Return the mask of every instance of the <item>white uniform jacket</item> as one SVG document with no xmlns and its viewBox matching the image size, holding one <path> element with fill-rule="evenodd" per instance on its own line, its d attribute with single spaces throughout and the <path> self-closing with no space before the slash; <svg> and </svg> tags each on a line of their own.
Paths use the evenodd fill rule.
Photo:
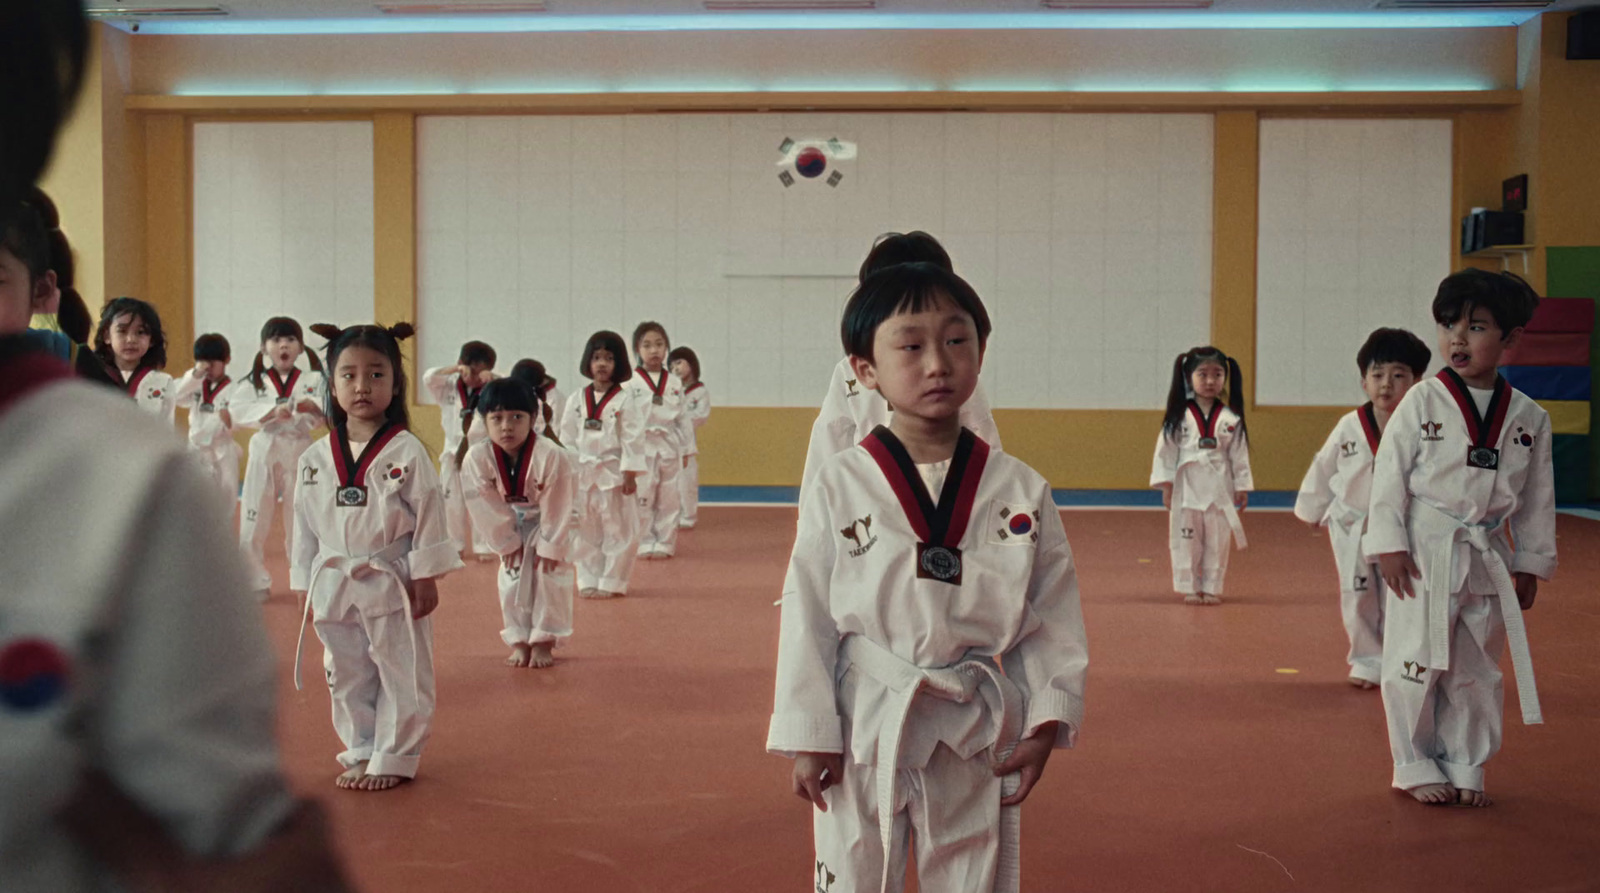
<svg viewBox="0 0 1600 893">
<path fill-rule="evenodd" d="M 835 365 L 821 410 L 813 425 L 802 476 L 801 495 L 805 493 L 826 458 L 853 447 L 878 426 L 890 424 L 891 412 L 887 402 L 878 391 L 861 388 L 846 356 Z M 1000 436 L 993 419 L 986 393 L 980 380 L 974 392 L 960 412 L 960 423 L 998 452 L 1002 448 Z"/>
<path fill-rule="evenodd" d="M 547 437 L 531 434 L 522 454 L 506 454 L 488 440 L 470 447 L 463 466 L 465 500 L 473 521 L 495 554 L 506 556 L 530 548 L 540 558 L 566 562 L 574 529 L 577 475 L 571 455 Z M 521 524 L 531 516 L 538 530 L 525 542 Z M 518 457 L 523 459 L 519 472 Z"/>
<path fill-rule="evenodd" d="M 432 402 L 441 407 L 441 423 L 445 437 L 443 455 L 453 456 L 459 447 L 463 434 L 463 421 L 470 416 L 471 420 L 467 427 L 465 435 L 473 444 L 487 438 L 487 429 L 481 417 L 468 406 L 474 402 L 475 392 L 466 390 L 456 366 L 428 368 L 422 376 L 423 392 L 429 399 L 421 402 Z"/>
<path fill-rule="evenodd" d="M 1340 417 L 1303 478 L 1293 511 L 1300 520 L 1325 527 L 1336 524 L 1342 528 L 1359 530 L 1366 517 L 1371 488 L 1373 460 L 1382 434 L 1370 403 Z"/>
<path fill-rule="evenodd" d="M 294 551 L 290 564 L 291 589 L 309 592 L 310 610 L 315 620 L 341 620 L 352 608 L 371 618 L 406 608 L 405 591 L 394 586 L 396 576 L 403 585 L 414 579 L 434 578 L 463 567 L 446 526 L 442 493 L 436 471 L 421 441 L 403 429 L 372 455 L 365 466 L 366 505 L 340 505 L 336 494 L 341 485 L 334 454 L 337 431 L 316 442 L 301 455 L 296 479 Z M 370 560 L 377 574 L 346 568 Z"/>
<path fill-rule="evenodd" d="M 694 425 L 688 413 L 682 381 L 664 367 L 660 373 L 652 373 L 642 367 L 634 368 L 631 378 L 623 385 L 627 396 L 633 401 L 644 421 L 645 453 L 649 459 L 674 458 L 692 452 L 694 440 Z M 654 400 L 660 396 L 660 404 Z"/>
<path fill-rule="evenodd" d="M 189 410 L 188 431 L 189 442 L 197 450 L 209 453 L 221 453 L 234 445 L 231 429 L 223 423 L 220 414 L 230 408 L 231 379 L 226 376 L 214 384 L 190 368 L 178 381 L 175 392 L 176 400 L 184 403 Z"/>
<path fill-rule="evenodd" d="M 321 410 L 310 414 L 297 409 L 299 402 L 309 400 L 321 408 L 324 404 L 324 376 L 318 372 L 294 369 L 287 378 L 280 378 L 270 366 L 261 376 L 262 387 L 258 389 L 248 376 L 240 380 L 229 394 L 230 413 L 236 426 L 256 428 L 270 435 L 309 438 L 311 432 L 325 423 Z M 292 412 L 288 419 L 267 418 L 285 399 Z"/>
<path fill-rule="evenodd" d="M 624 472 L 645 473 L 644 418 L 640 410 L 620 385 L 610 396 L 592 393 L 592 386 L 586 386 L 568 397 L 560 416 L 558 429 L 561 442 L 574 453 L 580 475 L 580 490 L 595 486 L 606 488 L 621 486 Z M 591 396 L 594 403 L 597 426 L 591 426 L 589 403 Z"/>
<path fill-rule="evenodd" d="M 691 423 L 685 455 L 694 455 L 698 454 L 697 431 L 709 418 L 712 407 L 709 392 L 704 383 L 698 381 L 684 388 L 687 415 Z"/>
<path fill-rule="evenodd" d="M 65 379 L 23 395 L 0 412 L 0 527 L 9 533 L 0 555 L 0 619 L 0 887 L 9 893 L 75 893 L 115 889 L 54 818 L 88 769 L 98 769 L 163 826 L 188 853 L 216 858 L 256 848 L 289 814 L 294 804 L 278 767 L 274 663 L 255 600 L 249 597 L 238 550 L 214 493 L 170 429 L 98 385 Z"/>
<path fill-rule="evenodd" d="M 900 731 L 899 695 L 868 672 L 857 672 L 842 642 L 859 635 L 914 668 L 938 669 L 969 661 L 999 665 L 1022 698 L 1020 731 L 1024 737 L 1050 721 L 1060 722 L 1055 746 L 1072 746 L 1082 724 L 1087 648 L 1073 557 L 1047 481 L 1020 461 L 996 450 L 988 454 L 980 476 L 960 475 L 960 449 L 937 504 L 951 506 L 949 534 L 960 550 L 958 585 L 922 574 L 928 566 L 948 574 L 949 567 L 918 557 L 921 539 L 882 461 L 863 444 L 828 459 L 818 474 L 813 495 L 803 505 L 782 606 L 775 702 L 766 749 L 776 753 L 849 751 L 854 762 L 876 766 L 880 735 L 900 737 L 898 768 L 921 768 L 941 741 L 965 760 L 993 743 L 1000 705 L 986 694 L 965 703 L 918 694 L 907 708 Z M 965 509 L 965 531 L 955 537 Z"/>
<path fill-rule="evenodd" d="M 1203 510 L 1212 506 L 1226 510 L 1234 504 L 1234 492 L 1254 490 L 1249 460 L 1247 437 L 1239 431 L 1239 417 L 1221 402 L 1216 403 L 1209 436 L 1202 430 L 1203 424 L 1197 421 L 1198 409 L 1192 401 L 1175 438 L 1170 439 L 1159 432 L 1149 485 L 1155 487 L 1164 483 L 1173 485 L 1172 508 Z M 1215 447 L 1201 447 L 1202 438 L 1212 436 L 1217 441 Z"/>
<path fill-rule="evenodd" d="M 141 410 L 161 418 L 170 424 L 175 424 L 176 395 L 174 379 L 167 373 L 152 367 L 143 367 L 130 374 L 112 367 L 112 371 L 118 376 L 127 391 Z"/>
</svg>

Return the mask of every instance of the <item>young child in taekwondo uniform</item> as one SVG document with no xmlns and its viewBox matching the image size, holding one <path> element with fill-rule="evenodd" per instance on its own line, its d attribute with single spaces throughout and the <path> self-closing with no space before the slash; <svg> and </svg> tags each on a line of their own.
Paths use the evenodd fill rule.
<svg viewBox="0 0 1600 893">
<path fill-rule="evenodd" d="M 173 378 L 162 369 L 166 364 L 166 339 L 157 310 L 147 302 L 132 297 L 119 297 L 105 304 L 94 338 L 97 355 L 142 410 L 162 418 L 170 425 L 174 424 L 176 401 Z"/>
<path fill-rule="evenodd" d="M 246 554 L 252 586 L 264 601 L 272 580 L 264 564 L 265 543 L 281 498 L 286 556 L 293 556 L 295 475 L 300 456 L 311 445 L 311 433 L 325 423 L 323 408 L 325 382 L 316 352 L 305 352 L 301 325 L 290 317 L 274 317 L 267 320 L 261 331 L 261 346 L 249 375 L 238 383 L 228 397 L 234 424 L 259 430 L 250 438 L 244 478 L 240 494 L 239 540 Z M 305 354 L 311 369 L 308 373 L 296 366 L 300 355 Z"/>
<path fill-rule="evenodd" d="M 188 432 L 190 448 L 207 477 L 215 483 L 224 505 L 230 509 L 239 496 L 239 463 L 242 452 L 233 436 L 229 400 L 230 379 L 225 369 L 231 357 L 230 345 L 224 336 L 214 333 L 202 334 L 196 341 L 193 350 L 195 365 L 180 378 L 175 389 L 176 400 L 186 404 L 189 411 Z"/>
<path fill-rule="evenodd" d="M 578 528 L 574 559 L 580 597 L 609 598 L 626 594 L 638 550 L 640 517 L 636 498 L 637 479 L 646 472 L 643 412 L 624 394 L 621 384 L 633 375 L 625 344 L 620 334 L 607 330 L 593 334 L 584 346 L 579 372 L 593 382 L 568 397 L 559 421 L 559 440 L 574 453 L 578 470 Z"/>
<path fill-rule="evenodd" d="M 688 453 L 694 442 L 694 425 L 688 413 L 683 382 L 669 370 L 666 363 L 671 341 L 660 323 L 647 321 L 639 324 L 634 333 L 634 348 L 640 362 L 624 389 L 644 420 L 644 446 L 647 470 L 639 483 L 640 544 L 638 554 L 647 559 L 664 559 L 674 557 L 681 516 L 680 474 L 688 462 Z"/>
<path fill-rule="evenodd" d="M 1169 509 L 1169 544 L 1175 589 L 1187 604 L 1220 605 L 1230 550 L 1230 532 L 1241 549 L 1247 545 L 1238 514 L 1248 504 L 1248 494 L 1253 488 L 1244 415 L 1242 374 L 1236 361 L 1213 347 L 1197 347 L 1176 357 L 1165 415 L 1152 464 L 1151 486 L 1162 490 L 1164 506 Z M 1226 388 L 1227 405 L 1220 399 Z"/>
<path fill-rule="evenodd" d="M 484 417 L 489 438 L 470 447 L 462 468 L 464 494 L 474 524 L 501 560 L 497 581 L 503 619 L 502 640 L 513 650 L 506 660 L 507 666 L 544 668 L 553 665 L 552 647 L 572 634 L 573 571 L 565 565 L 574 528 L 576 472 L 569 454 L 550 436 L 540 436 L 533 427 L 543 408 L 532 385 L 520 376 L 533 370 L 518 364 L 511 376 L 490 382 L 479 396 L 477 411 Z M 529 375 L 534 385 L 542 381 L 542 370 L 538 376 Z"/>
<path fill-rule="evenodd" d="M 439 475 L 444 494 L 450 533 L 459 551 L 471 547 L 472 552 L 483 555 L 489 552 L 482 536 L 472 530 L 460 481 L 460 469 L 467 449 L 486 436 L 475 407 L 483 386 L 495 378 L 493 369 L 497 361 L 496 351 L 489 345 L 480 341 L 468 341 L 461 346 L 457 365 L 426 369 L 422 377 L 423 392 L 441 408 L 440 416 L 444 434 L 444 447 L 439 456 Z"/>
<path fill-rule="evenodd" d="M 1364 549 L 1377 558 L 1387 589 L 1381 687 L 1394 765 L 1392 785 L 1429 804 L 1489 805 L 1483 767 L 1499 748 L 1504 710 L 1499 656 L 1508 641 L 1524 723 L 1542 722 L 1521 611 L 1533 607 L 1539 578 L 1550 579 L 1556 568 L 1555 503 L 1550 419 L 1544 409 L 1497 374 L 1501 353 L 1518 340 L 1539 299 L 1525 282 L 1510 274 L 1467 269 L 1442 280 L 1431 309 L 1438 326 L 1437 348 L 1446 365 L 1439 375 L 1415 385 L 1394 411 L 1376 459 Z"/>
<path fill-rule="evenodd" d="M 1081 727 L 1087 651 L 1073 558 L 1048 482 L 1018 460 L 989 447 L 960 424 L 960 408 L 975 386 L 990 322 L 980 299 L 960 277 L 931 263 L 892 266 L 866 278 L 847 304 L 842 329 L 859 380 L 897 406 L 891 424 L 825 462 L 803 507 L 782 606 L 775 702 L 766 749 L 794 758 L 793 791 L 814 805 L 817 886 L 833 893 L 901 889 L 913 838 L 920 889 L 931 893 L 1018 890 L 1018 807 L 1040 775 L 1053 748 L 1072 746 Z"/>
<path fill-rule="evenodd" d="M 819 414 L 813 425 L 804 465 L 800 492 L 802 497 L 826 458 L 855 446 L 865 435 L 881 425 L 888 426 L 892 413 L 891 404 L 880 393 L 862 386 L 847 355 L 836 364 Z M 945 248 L 932 236 L 919 230 L 908 233 L 892 233 L 879 237 L 860 268 L 858 283 L 877 270 L 900 263 L 913 262 L 933 263 L 947 270 L 954 270 Z M 994 450 L 1001 450 L 1001 442 L 981 380 L 960 411 L 960 422 Z"/>
<path fill-rule="evenodd" d="M 414 777 L 429 733 L 435 698 L 430 614 L 438 604 L 436 578 L 462 567 L 444 519 L 442 492 L 432 462 L 421 442 L 407 430 L 406 385 L 398 341 L 411 335 L 413 327 L 402 322 L 393 327 L 317 325 L 312 330 L 329 339 L 326 365 L 335 378 L 327 408 L 331 434 L 304 452 L 299 464 L 290 588 L 307 594 L 305 608 L 322 643 L 335 729 L 345 747 L 337 759 L 346 770 L 335 779 L 339 788 L 387 790 Z M 299 687 L 299 647 L 294 672 Z"/>
<path fill-rule="evenodd" d="M 691 423 L 684 465 L 680 476 L 681 512 L 680 529 L 693 529 L 696 525 L 698 516 L 699 494 L 698 447 L 697 441 L 698 430 L 709 418 L 712 406 L 709 392 L 701 378 L 700 364 L 696 353 L 689 347 L 680 345 L 669 354 L 668 367 L 683 384 L 686 411 Z"/>
<path fill-rule="evenodd" d="M 1384 427 L 1407 390 L 1426 372 L 1432 354 L 1418 337 L 1403 329 L 1383 328 L 1373 331 L 1356 356 L 1362 385 L 1370 401 L 1340 418 L 1316 455 L 1303 480 L 1294 509 L 1296 517 L 1314 527 L 1327 527 L 1340 583 L 1342 617 L 1350 644 L 1348 659 L 1350 684 L 1365 690 L 1378 686 L 1382 660 L 1383 586 L 1374 561 L 1364 554 L 1360 541 L 1365 531 L 1373 463 Z"/>
</svg>

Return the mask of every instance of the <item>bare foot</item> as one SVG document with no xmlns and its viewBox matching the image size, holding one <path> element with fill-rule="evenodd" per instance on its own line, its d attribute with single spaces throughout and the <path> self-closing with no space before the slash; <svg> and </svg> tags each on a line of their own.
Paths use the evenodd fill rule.
<svg viewBox="0 0 1600 893">
<path fill-rule="evenodd" d="M 593 599 L 610 598 L 609 593 L 605 593 L 596 588 L 586 588 L 579 591 L 579 597 L 587 599 Z"/>
<path fill-rule="evenodd" d="M 1199 605 L 1203 604 L 1203 597 L 1196 593 L 1191 593 L 1186 595 L 1185 595 L 1183 600 L 1185 604 L 1194 605 Z"/>
<path fill-rule="evenodd" d="M 402 776 L 386 775 L 366 775 L 360 781 L 358 788 L 365 791 L 380 791 L 392 789 L 410 780 Z"/>
<path fill-rule="evenodd" d="M 625 592 L 604 591 L 600 591 L 596 597 L 598 598 L 605 599 L 620 598 L 625 596 Z"/>
<path fill-rule="evenodd" d="M 534 668 L 549 668 L 554 662 L 551 643 L 533 643 L 526 666 Z"/>
<path fill-rule="evenodd" d="M 367 761 L 362 761 L 343 772 L 335 779 L 336 786 L 342 789 L 357 789 L 366 776 Z"/>
<path fill-rule="evenodd" d="M 1459 796 L 1458 801 L 1460 805 L 1470 807 L 1486 807 L 1492 805 L 1492 799 L 1483 791 L 1478 791 L 1467 789 L 1459 789 Z"/>
<path fill-rule="evenodd" d="M 1376 684 L 1368 680 L 1353 676 L 1349 676 L 1348 679 L 1349 684 L 1361 690 L 1370 690 L 1376 688 Z"/>
<path fill-rule="evenodd" d="M 1202 604 L 1209 606 L 1219 605 L 1223 602 L 1220 595 L 1205 593 L 1201 593 Z"/>
<path fill-rule="evenodd" d="M 528 644 L 516 644 L 513 648 L 510 654 L 505 660 L 505 664 L 510 667 L 524 667 L 529 666 L 529 656 L 530 650 Z"/>
<path fill-rule="evenodd" d="M 1430 805 L 1454 804 L 1459 796 L 1457 789 L 1447 783 L 1424 784 L 1407 790 L 1410 795 L 1420 802 Z"/>
<path fill-rule="evenodd" d="M 476 554 L 476 560 L 480 563 L 485 563 L 493 561 L 498 561 L 499 557 L 497 555 L 486 553 Z"/>
</svg>

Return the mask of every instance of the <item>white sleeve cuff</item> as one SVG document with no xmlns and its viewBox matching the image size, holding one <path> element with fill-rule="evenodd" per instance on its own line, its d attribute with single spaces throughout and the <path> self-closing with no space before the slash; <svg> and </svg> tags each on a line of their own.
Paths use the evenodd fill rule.
<svg viewBox="0 0 1600 893">
<path fill-rule="evenodd" d="M 801 752 L 843 753 L 842 724 L 838 715 L 825 716 L 804 714 L 774 714 L 771 718 L 766 748 L 769 753 L 792 757 Z"/>
</svg>

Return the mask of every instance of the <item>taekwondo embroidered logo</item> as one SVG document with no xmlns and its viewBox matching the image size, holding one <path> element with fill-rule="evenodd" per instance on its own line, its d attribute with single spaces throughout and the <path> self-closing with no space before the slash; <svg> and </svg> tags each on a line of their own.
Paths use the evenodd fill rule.
<svg viewBox="0 0 1600 893">
<path fill-rule="evenodd" d="M 1421 424 L 1422 440 L 1427 441 L 1442 441 L 1443 439 L 1441 432 L 1443 424 L 1435 421 L 1426 421 Z"/>
<path fill-rule="evenodd" d="M 1415 661 L 1404 661 L 1403 666 L 1404 670 L 1402 678 L 1408 681 L 1419 684 L 1424 684 L 1420 677 L 1427 672 L 1428 668 Z"/>
<path fill-rule="evenodd" d="M 302 484 L 308 486 L 317 484 L 316 478 L 318 471 L 317 467 L 307 466 L 303 469 Z"/>
<path fill-rule="evenodd" d="M 858 379 L 847 379 L 845 382 L 847 389 L 846 398 L 858 396 Z"/>
<path fill-rule="evenodd" d="M 1194 537 L 1194 528 L 1184 527 L 1179 529 L 1182 539 L 1187 540 L 1192 540 Z"/>
<path fill-rule="evenodd" d="M 816 861 L 816 870 L 815 893 L 830 893 L 831 887 L 835 880 L 835 876 L 827 867 L 825 863 L 821 861 Z"/>
<path fill-rule="evenodd" d="M 1347 441 L 1340 444 L 1341 457 L 1356 457 L 1358 449 L 1358 443 L 1355 441 Z"/>
<path fill-rule="evenodd" d="M 252 522 L 257 521 L 258 513 L 256 509 L 247 509 L 246 514 L 246 520 Z"/>
<path fill-rule="evenodd" d="M 1038 538 L 1037 529 L 1040 517 L 1038 510 L 1028 505 L 1001 505 L 995 515 L 989 542 L 995 544 L 1027 545 L 1036 542 Z"/>
<path fill-rule="evenodd" d="M 67 691 L 70 678 L 70 667 L 68 657 L 54 644 L 40 638 L 18 639 L 0 649 L 0 704 L 12 711 L 29 712 L 47 707 L 58 699 Z"/>
<path fill-rule="evenodd" d="M 1353 579 L 1353 587 L 1352 591 L 1361 592 L 1367 591 L 1368 587 L 1368 578 L 1366 575 L 1356 574 Z"/>
<path fill-rule="evenodd" d="M 877 541 L 877 536 L 871 533 L 872 518 L 870 514 L 862 518 L 858 519 L 849 526 L 840 531 L 844 538 L 855 543 L 856 547 L 849 551 L 850 557 L 858 557 L 866 553 Z"/>
<path fill-rule="evenodd" d="M 856 144 L 841 140 L 836 137 L 825 140 L 812 139 L 796 140 L 785 136 L 778 148 L 781 156 L 777 163 L 779 169 L 778 180 L 786 189 L 798 182 L 796 175 L 802 180 L 816 180 L 820 178 L 831 187 L 837 187 L 845 176 L 838 166 L 840 162 L 853 160 L 856 156 Z"/>
</svg>

